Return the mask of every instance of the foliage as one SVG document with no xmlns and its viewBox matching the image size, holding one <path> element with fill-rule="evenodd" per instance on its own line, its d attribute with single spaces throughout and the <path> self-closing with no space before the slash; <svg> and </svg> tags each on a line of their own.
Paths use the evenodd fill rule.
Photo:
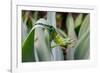
<svg viewBox="0 0 100 73">
<path fill-rule="evenodd" d="M 23 11 L 22 13 L 23 17 L 22 15 L 23 22 L 26 21 L 26 25 L 27 31 L 28 33 L 26 37 L 22 43 L 22 62 L 27 62 L 48 61 L 52 61 L 57 59 L 54 59 L 55 55 L 57 56 L 57 54 L 53 54 L 55 53 L 53 52 L 56 47 L 58 47 L 62 50 L 59 50 L 59 54 L 61 54 L 62 55 L 58 55 L 62 60 L 67 60 L 69 56 L 70 58 L 70 53 L 72 53 L 72 56 L 74 60 L 79 59 L 87 59 L 89 58 L 89 54 L 87 57 L 86 55 L 90 53 L 89 52 L 90 32 L 89 26 L 90 22 L 90 15 L 87 13 L 76 13 L 78 14 L 70 13 L 70 12 L 66 14 L 61 13 L 55 13 L 57 14 L 56 16 L 54 12 L 46 12 L 48 13 L 46 17 L 46 13 L 39 18 L 40 12 L 36 11 L 31 11 L 27 13 L 27 12 Z M 66 29 L 57 28 L 56 26 L 59 24 L 59 28 L 61 23 L 61 28 L 63 23 L 65 23 Z M 59 17 L 59 21 L 57 20 L 56 22 L 56 18 L 58 19 Z M 52 18 L 51 15 L 54 15 Z M 22 32 L 25 33 L 25 31 Z M 51 43 L 54 42 L 53 44 Z M 64 26 L 63 28 L 65 28 Z M 56 50 L 55 52 L 57 52 Z M 62 53 L 63 51 L 63 55 Z M 23 36 L 22 37 L 23 39 Z M 71 49 L 73 50 L 70 50 Z"/>
</svg>

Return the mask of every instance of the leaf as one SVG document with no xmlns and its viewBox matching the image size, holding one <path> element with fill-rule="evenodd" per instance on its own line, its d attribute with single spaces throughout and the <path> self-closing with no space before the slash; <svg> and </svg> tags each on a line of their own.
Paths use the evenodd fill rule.
<svg viewBox="0 0 100 73">
<path fill-rule="evenodd" d="M 35 46 L 37 54 L 39 61 L 51 61 L 52 60 L 51 55 L 52 57 L 51 50 L 51 44 L 49 36 L 50 36 L 49 31 L 48 33 L 47 26 L 48 24 L 46 20 L 44 19 L 39 19 L 36 23 L 35 28 L 36 26 L 35 31 L 35 36 L 37 37 L 37 41 L 35 42 Z"/>
<path fill-rule="evenodd" d="M 89 28 L 82 36 L 78 41 L 77 46 L 76 44 L 76 49 L 74 55 L 74 59 L 85 59 L 85 56 L 88 52 L 89 53 L 90 39 L 90 35 L 89 37 L 90 33 L 89 35 Z M 88 55 L 86 58 L 87 59 L 88 59 Z"/>
<path fill-rule="evenodd" d="M 34 30 L 31 30 L 29 33 L 29 34 L 25 40 L 22 46 L 22 62 L 31 62 L 35 61 L 34 50 Z"/>
<path fill-rule="evenodd" d="M 64 60 L 63 52 L 60 46 L 58 46 L 54 48 L 53 47 L 52 52 L 54 60 L 55 61 L 60 61 Z"/>
<path fill-rule="evenodd" d="M 83 15 L 84 14 L 80 13 L 75 20 L 75 28 L 79 27 L 81 24 L 83 19 Z"/>
<path fill-rule="evenodd" d="M 23 46 L 22 47 L 22 61 L 25 62 L 40 61 L 50 61 L 51 59 L 50 43 L 50 42 L 49 38 L 48 40 L 49 33 L 46 33 L 48 32 L 43 30 L 45 29 L 46 31 L 46 27 L 42 25 L 37 25 L 40 24 L 42 24 L 40 23 L 48 25 L 47 24 L 47 23 L 45 19 L 40 19 L 36 22 L 37 26 L 36 24 L 31 30 L 29 34 L 24 42 Z M 33 38 L 37 38 L 37 40 L 36 40 Z M 35 42 L 33 41 L 35 40 Z"/>
<path fill-rule="evenodd" d="M 22 20 L 23 22 L 27 22 L 28 16 L 30 12 L 28 11 L 24 11 L 23 9 L 22 14 Z"/>
<path fill-rule="evenodd" d="M 26 23 L 27 27 L 27 32 L 29 32 L 32 28 L 33 27 L 32 24 L 33 24 L 31 19 L 29 17 Z"/>
<path fill-rule="evenodd" d="M 75 48 L 74 48 L 77 42 L 77 37 L 75 31 L 75 29 L 74 18 L 73 18 L 71 13 L 70 13 L 67 15 L 66 26 L 68 30 L 68 37 L 72 39 L 74 41 L 70 43 L 72 44 L 69 44 L 67 48 L 69 49 L 65 52 L 67 52 L 67 56 L 66 56 L 68 60 L 72 60 L 73 59 L 73 55 L 75 50 Z"/>
<path fill-rule="evenodd" d="M 68 31 L 68 37 L 69 37 L 75 41 L 72 43 L 75 47 L 76 41 L 77 43 L 77 38 L 74 27 L 74 20 L 71 13 L 69 13 L 67 17 L 66 24 Z"/>
<path fill-rule="evenodd" d="M 27 23 L 29 12 L 28 11 L 26 12 L 27 11 L 22 11 L 22 22 L 21 20 L 22 28 L 21 26 L 22 36 L 21 34 L 22 38 L 22 44 L 23 42 L 27 36 L 28 34 L 27 30 L 28 30 L 26 23 Z"/>
<path fill-rule="evenodd" d="M 79 39 L 76 46 L 76 49 L 74 54 L 74 59 L 88 59 L 89 58 L 89 46 L 90 46 L 90 27 L 89 27 L 89 24 L 90 24 L 90 17 L 89 14 L 85 16 L 84 21 L 82 23 L 81 27 L 80 27 L 79 35 L 78 38 Z M 88 54 L 88 55 L 87 54 Z M 86 55 L 87 55 L 87 56 Z"/>
<path fill-rule="evenodd" d="M 48 42 L 45 37 L 46 37 L 45 34 L 44 30 L 42 29 L 44 28 L 37 27 L 39 28 L 35 28 L 35 32 L 38 32 L 34 35 L 37 35 L 38 38 L 36 42 L 35 43 L 35 47 L 38 55 L 39 61 L 51 61 L 51 57 L 50 44 L 49 45 L 50 41 Z M 48 40 L 49 40 L 49 39 L 48 38 Z"/>
<path fill-rule="evenodd" d="M 84 32 L 88 29 L 90 22 L 90 15 L 88 15 L 90 14 L 86 15 L 81 25 L 79 33 L 78 38 L 80 38 Z"/>
<path fill-rule="evenodd" d="M 48 12 L 47 13 L 47 20 L 48 24 L 54 26 L 52 27 L 56 28 L 56 12 L 50 12 L 52 11 Z"/>
<path fill-rule="evenodd" d="M 32 22 L 33 27 L 34 26 L 38 18 L 38 13 L 40 12 L 37 11 L 36 10 L 30 18 Z"/>
<path fill-rule="evenodd" d="M 21 33 L 22 40 L 22 44 L 23 42 L 27 36 L 28 35 L 27 31 L 27 27 L 25 22 L 21 21 L 23 22 L 20 24 L 22 24 L 21 31 L 22 35 Z"/>
<path fill-rule="evenodd" d="M 24 25 L 22 25 L 22 28 L 24 25 L 27 25 L 27 28 L 28 30 L 27 30 L 29 32 L 23 31 L 22 33 L 24 34 L 25 32 L 28 34 L 27 37 L 25 37 L 24 35 L 22 36 L 23 40 L 26 40 L 24 42 L 22 41 L 23 42 L 23 45 L 22 45 L 22 62 L 32 62 L 35 61 L 35 55 L 34 55 L 34 29 L 32 29 L 33 24 L 35 24 L 36 18 L 33 19 L 32 17 L 29 18 L 29 13 L 30 13 L 29 11 L 28 12 L 25 12 L 25 15 L 24 15 L 24 22 L 26 23 Z M 26 38 L 24 39 L 24 37 Z M 24 31 L 24 28 L 23 28 Z M 36 15 L 36 14 L 35 14 Z M 28 33 L 29 33 L 29 34 Z"/>
</svg>

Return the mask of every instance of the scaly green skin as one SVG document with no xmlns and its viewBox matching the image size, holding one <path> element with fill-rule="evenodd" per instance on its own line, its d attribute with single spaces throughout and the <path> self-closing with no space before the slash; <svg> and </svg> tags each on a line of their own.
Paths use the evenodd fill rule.
<svg viewBox="0 0 100 73">
<path fill-rule="evenodd" d="M 52 38 L 56 44 L 61 46 L 65 48 L 67 48 L 68 44 L 70 44 L 71 40 L 70 38 L 64 38 L 59 34 L 57 33 L 54 27 L 52 27 L 52 34 L 50 35 L 54 38 Z"/>
<path fill-rule="evenodd" d="M 72 43 L 71 42 L 71 39 L 69 38 L 64 38 L 59 34 L 58 34 L 56 30 L 53 26 L 42 24 L 35 24 L 37 25 L 41 25 L 48 29 L 49 30 L 50 38 L 50 43 L 53 39 L 56 44 L 65 48 L 67 48 L 68 44 Z"/>
</svg>

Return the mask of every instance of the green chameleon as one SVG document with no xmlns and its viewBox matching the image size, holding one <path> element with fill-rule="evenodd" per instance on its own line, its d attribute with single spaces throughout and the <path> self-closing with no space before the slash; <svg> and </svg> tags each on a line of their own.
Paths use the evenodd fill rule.
<svg viewBox="0 0 100 73">
<path fill-rule="evenodd" d="M 34 26 L 39 25 L 43 26 L 49 30 L 50 37 L 50 41 L 54 40 L 54 42 L 58 45 L 62 47 L 67 48 L 67 47 L 69 43 L 70 45 L 73 40 L 70 38 L 69 37 L 65 38 L 58 33 L 56 29 L 52 26 L 51 25 L 47 25 L 40 23 L 38 24 L 34 24 L 36 25 Z"/>
</svg>

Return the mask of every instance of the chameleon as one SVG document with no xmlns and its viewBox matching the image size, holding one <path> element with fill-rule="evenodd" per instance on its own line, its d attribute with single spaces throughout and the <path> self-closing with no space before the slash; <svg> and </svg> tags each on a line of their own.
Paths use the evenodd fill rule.
<svg viewBox="0 0 100 73">
<path fill-rule="evenodd" d="M 70 42 L 74 41 L 70 38 L 69 37 L 65 38 L 60 35 L 57 31 L 58 30 L 53 27 L 53 26 L 40 23 L 36 24 L 33 26 L 40 25 L 48 29 L 50 36 L 50 43 L 53 39 L 55 43 L 60 46 L 64 48 L 67 48 L 68 45 L 72 43 Z"/>
</svg>

